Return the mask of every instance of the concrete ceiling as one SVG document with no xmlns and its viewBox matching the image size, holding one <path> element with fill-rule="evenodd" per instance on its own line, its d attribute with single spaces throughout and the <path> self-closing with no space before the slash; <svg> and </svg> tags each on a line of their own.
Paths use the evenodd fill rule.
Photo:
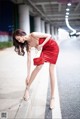
<svg viewBox="0 0 80 119">
<path fill-rule="evenodd" d="M 78 31 L 80 31 L 80 0 L 11 0 L 17 4 L 27 4 L 32 7 L 29 8 L 31 8 L 30 11 L 33 15 L 38 16 L 36 15 L 40 15 L 42 18 L 43 19 L 48 22 L 49 22 L 55 26 L 67 29 L 68 30 L 69 30 L 66 25 L 65 21 L 66 9 L 67 8 L 70 8 L 69 15 L 69 22 L 70 26 L 77 30 Z M 73 4 L 69 7 L 67 5 L 68 1 L 69 2 L 70 2 Z"/>
</svg>

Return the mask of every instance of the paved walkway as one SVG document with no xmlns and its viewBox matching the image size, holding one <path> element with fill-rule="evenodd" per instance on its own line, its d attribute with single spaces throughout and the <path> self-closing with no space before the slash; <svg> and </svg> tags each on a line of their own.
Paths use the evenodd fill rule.
<svg viewBox="0 0 80 119">
<path fill-rule="evenodd" d="M 26 55 L 23 57 L 18 55 L 14 52 L 14 48 L 12 47 L 10 48 L 8 48 L 2 51 L 0 51 L 0 117 L 3 113 L 3 116 L 5 116 L 5 111 L 8 117 L 8 118 L 13 119 L 17 118 L 22 119 L 50 119 L 61 119 L 61 113 L 60 106 L 58 89 L 57 85 L 56 68 L 55 71 L 56 82 L 55 95 L 55 109 L 52 110 L 52 112 L 49 108 L 50 92 L 49 76 L 48 67 L 48 63 L 45 63 L 41 70 L 32 84 L 30 90 L 30 98 L 28 102 L 22 100 L 23 94 L 24 96 L 25 86 L 25 79 L 27 74 L 26 61 L 27 57 Z M 31 64 L 31 70 L 31 71 L 36 67 Z M 32 60 L 34 56 L 34 49 L 32 52 Z"/>
</svg>

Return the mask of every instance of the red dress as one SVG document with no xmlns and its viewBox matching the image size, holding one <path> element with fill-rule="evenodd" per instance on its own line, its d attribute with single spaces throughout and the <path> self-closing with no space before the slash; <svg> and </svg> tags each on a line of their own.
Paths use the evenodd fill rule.
<svg viewBox="0 0 80 119">
<path fill-rule="evenodd" d="M 33 59 L 34 63 L 34 65 L 40 65 L 44 63 L 45 62 L 49 62 L 53 64 L 57 64 L 56 63 L 58 57 L 59 51 L 59 47 L 55 40 L 54 41 L 51 37 L 48 42 L 43 46 L 42 51 L 40 55 L 40 57 L 36 58 Z M 46 38 L 39 38 L 39 45 L 43 43 L 45 39 Z"/>
</svg>

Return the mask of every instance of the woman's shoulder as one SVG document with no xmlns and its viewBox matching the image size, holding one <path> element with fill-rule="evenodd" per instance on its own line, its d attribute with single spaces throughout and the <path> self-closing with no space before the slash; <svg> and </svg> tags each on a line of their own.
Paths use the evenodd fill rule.
<svg viewBox="0 0 80 119">
<path fill-rule="evenodd" d="M 38 32 L 33 32 L 29 34 L 35 37 L 42 38 L 51 37 L 51 35 L 49 34 Z"/>
</svg>

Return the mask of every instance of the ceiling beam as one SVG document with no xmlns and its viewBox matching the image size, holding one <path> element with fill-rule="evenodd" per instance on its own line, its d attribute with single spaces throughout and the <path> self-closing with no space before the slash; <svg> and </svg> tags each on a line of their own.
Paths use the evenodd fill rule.
<svg viewBox="0 0 80 119">
<path fill-rule="evenodd" d="M 55 4 L 53 5 L 58 4 L 60 3 L 56 2 L 38 2 L 34 4 L 37 5 L 44 5 Z"/>
<path fill-rule="evenodd" d="M 24 0 L 10 0 L 16 4 L 19 4 L 24 3 Z"/>
<path fill-rule="evenodd" d="M 76 6 L 74 10 L 75 11 L 77 11 L 80 6 L 80 1 Z"/>
<path fill-rule="evenodd" d="M 44 12 L 45 14 L 46 12 L 46 10 L 44 5 L 41 5 Z"/>
<path fill-rule="evenodd" d="M 29 4 L 30 5 L 36 10 L 37 10 L 38 13 L 43 17 L 46 15 L 40 11 L 42 10 L 39 10 L 31 0 L 27 0 L 27 1 Z"/>
<path fill-rule="evenodd" d="M 66 24 L 65 21 L 61 20 L 63 21 L 51 21 L 55 24 L 56 23 L 61 25 L 62 24 Z M 73 21 L 69 21 L 71 25 L 72 23 L 74 26 L 74 22 Z M 80 23 L 76 23 L 76 25 L 79 25 Z"/>
<path fill-rule="evenodd" d="M 50 22 L 50 19 L 45 15 L 47 14 L 44 14 L 40 9 L 39 10 L 37 6 L 35 6 L 35 5 L 31 0 L 27 0 L 27 2 L 25 3 L 27 3 L 33 7 L 38 13 L 38 15 L 39 13 L 41 17 L 46 20 Z"/>
<path fill-rule="evenodd" d="M 59 17 L 61 18 L 55 17 L 53 18 L 48 18 L 52 21 L 55 20 L 60 21 L 61 20 L 65 20 L 65 17 Z M 69 20 L 75 20 L 80 19 L 80 17 L 70 17 Z"/>
<path fill-rule="evenodd" d="M 61 9 L 62 5 L 63 4 L 59 3 L 58 8 L 58 12 L 61 12 Z"/>
<path fill-rule="evenodd" d="M 53 14 L 47 14 L 48 17 L 60 17 L 64 16 L 65 18 L 65 13 L 61 14 L 55 14 L 57 13 Z M 80 13 L 71 13 L 70 16 L 80 16 Z"/>
</svg>

